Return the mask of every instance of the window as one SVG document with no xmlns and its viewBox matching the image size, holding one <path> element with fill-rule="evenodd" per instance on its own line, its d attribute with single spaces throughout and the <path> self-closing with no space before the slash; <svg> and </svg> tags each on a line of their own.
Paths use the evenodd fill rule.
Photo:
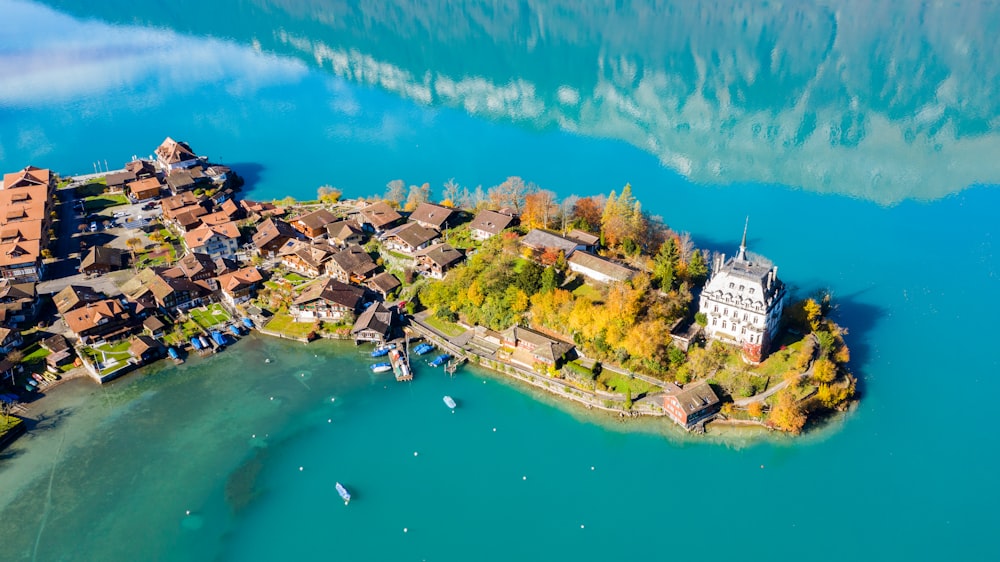
<svg viewBox="0 0 1000 562">
<path fill-rule="evenodd" d="M 745 287 L 744 285 L 740 285 L 739 288 L 740 291 L 744 291 Z"/>
<path fill-rule="evenodd" d="M 741 331 L 742 334 L 746 334 L 746 330 L 747 331 L 745 326 L 744 326 Z"/>
<path fill-rule="evenodd" d="M 750 294 L 754 294 L 755 290 L 755 288 L 751 287 L 749 290 L 749 292 Z"/>
<path fill-rule="evenodd" d="M 735 285 L 732 281 L 731 283 L 730 281 L 729 286 L 730 289 L 734 288 Z"/>
<path fill-rule="evenodd" d="M 722 329 L 726 329 L 727 328 L 727 324 L 725 320 L 724 320 L 721 325 Z"/>
<path fill-rule="evenodd" d="M 712 324 L 713 326 L 717 325 L 717 318 L 713 318 L 712 320 Z"/>
</svg>

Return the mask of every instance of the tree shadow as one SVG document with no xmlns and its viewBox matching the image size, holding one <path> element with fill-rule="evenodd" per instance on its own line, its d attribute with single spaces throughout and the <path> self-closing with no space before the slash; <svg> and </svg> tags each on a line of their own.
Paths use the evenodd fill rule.
<svg viewBox="0 0 1000 562">
<path fill-rule="evenodd" d="M 43 432 L 52 430 L 58 428 L 73 412 L 73 408 L 60 408 L 50 413 L 44 414 L 36 418 L 22 418 L 27 430 L 33 432 Z"/>
<path fill-rule="evenodd" d="M 842 327 L 848 330 L 845 340 L 850 351 L 849 367 L 856 368 L 868 364 L 872 358 L 871 334 L 879 321 L 887 315 L 887 309 L 872 303 L 863 301 L 860 297 L 865 291 L 861 291 L 848 295 L 833 295 L 833 303 L 834 309 L 829 316 Z M 859 396 L 863 395 L 863 377 L 858 377 L 857 390 Z"/>
<path fill-rule="evenodd" d="M 260 180 L 262 173 L 266 168 L 259 163 L 253 162 L 238 162 L 240 163 L 227 164 L 243 181 L 241 188 L 244 192 L 252 190 Z"/>
</svg>

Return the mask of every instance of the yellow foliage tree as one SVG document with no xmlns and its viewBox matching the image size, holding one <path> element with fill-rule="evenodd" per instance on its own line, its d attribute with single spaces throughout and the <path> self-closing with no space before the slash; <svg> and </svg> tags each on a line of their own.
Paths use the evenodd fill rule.
<svg viewBox="0 0 1000 562">
<path fill-rule="evenodd" d="M 643 321 L 635 325 L 628 331 L 623 343 L 623 346 L 632 357 L 645 358 L 656 357 L 665 343 L 664 338 L 669 331 L 661 319 Z"/>
<path fill-rule="evenodd" d="M 822 311 L 821 305 L 811 298 L 806 300 L 803 306 L 806 314 L 806 318 L 812 330 L 814 331 L 818 330 Z"/>
<path fill-rule="evenodd" d="M 750 416 L 754 418 L 761 418 L 763 415 L 763 407 L 762 402 L 751 402 L 748 406 L 747 411 Z"/>
<path fill-rule="evenodd" d="M 474 280 L 469 286 L 466 292 L 466 297 L 473 306 L 478 307 L 482 305 L 485 299 L 485 296 L 479 284 L 478 280 Z"/>
<path fill-rule="evenodd" d="M 823 358 L 818 360 L 814 363 L 812 376 L 815 381 L 821 383 L 831 383 L 836 377 L 836 365 L 831 360 Z"/>
<path fill-rule="evenodd" d="M 441 206 L 449 208 L 454 208 L 454 203 L 452 199 L 445 199 L 440 202 Z"/>
<path fill-rule="evenodd" d="M 786 388 L 777 393 L 777 397 L 776 404 L 772 407 L 768 417 L 768 422 L 774 427 L 779 430 L 798 434 L 804 425 L 807 418 L 796 401 L 790 390 Z"/>
</svg>

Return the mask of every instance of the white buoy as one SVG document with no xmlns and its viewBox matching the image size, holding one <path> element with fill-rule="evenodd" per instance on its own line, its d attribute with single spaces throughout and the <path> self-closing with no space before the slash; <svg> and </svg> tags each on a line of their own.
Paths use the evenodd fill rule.
<svg viewBox="0 0 1000 562">
<path fill-rule="evenodd" d="M 404 533 L 407 533 L 408 532 L 408 528 L 404 527 L 403 530 Z"/>
<path fill-rule="evenodd" d="M 595 469 L 595 467 L 593 466 L 591 466 L 591 470 L 594 471 Z"/>
<path fill-rule="evenodd" d="M 526 476 L 523 476 L 522 479 L 524 481 L 526 481 Z"/>
<path fill-rule="evenodd" d="M 585 528 L 583 524 L 582 525 L 581 523 L 580 528 L 583 529 Z"/>
<path fill-rule="evenodd" d="M 299 467 L 300 472 L 304 470 L 304 467 L 302 466 Z"/>
<path fill-rule="evenodd" d="M 328 423 L 332 423 L 332 419 L 328 419 Z"/>
<path fill-rule="evenodd" d="M 330 401 L 333 402 L 335 402 L 335 397 L 331 397 Z"/>
<path fill-rule="evenodd" d="M 190 510 L 186 510 L 185 514 L 188 516 L 192 515 Z"/>
<path fill-rule="evenodd" d="M 252 438 L 256 438 L 256 435 L 254 434 L 252 434 Z"/>
<path fill-rule="evenodd" d="M 418 452 L 415 451 L 414 454 L 415 457 L 418 456 Z"/>
<path fill-rule="evenodd" d="M 273 401 L 274 399 L 273 395 L 271 398 L 270 396 L 270 400 Z"/>
<path fill-rule="evenodd" d="M 494 432 L 498 431 L 497 430 L 495 427 L 491 430 Z"/>
</svg>

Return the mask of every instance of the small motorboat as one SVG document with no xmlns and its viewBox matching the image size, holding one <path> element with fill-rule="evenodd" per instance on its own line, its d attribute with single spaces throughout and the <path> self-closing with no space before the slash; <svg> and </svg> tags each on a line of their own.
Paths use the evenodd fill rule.
<svg viewBox="0 0 1000 562">
<path fill-rule="evenodd" d="M 369 368 L 375 373 L 379 373 L 391 371 L 392 367 L 390 363 L 386 362 L 382 362 L 374 364 Z"/>
<path fill-rule="evenodd" d="M 434 345 L 426 342 L 424 342 L 414 347 L 414 353 L 418 355 L 423 355 L 430 352 L 434 349 Z"/>
<path fill-rule="evenodd" d="M 429 365 L 433 367 L 438 367 L 446 363 L 451 358 L 450 354 L 445 353 L 437 356 L 433 360 L 429 362 Z"/>
<path fill-rule="evenodd" d="M 201 344 L 203 350 L 204 349 L 211 349 L 211 344 L 210 346 L 208 339 L 203 335 L 199 335 L 198 338 Z"/>
<path fill-rule="evenodd" d="M 449 408 L 454 409 L 455 409 L 457 405 L 453 398 L 447 395 L 443 397 L 444 404 L 445 403 Z"/>
<path fill-rule="evenodd" d="M 344 486 L 338 482 L 334 485 L 340 497 L 344 500 L 345 505 L 348 505 L 351 499 L 351 495 Z"/>
<path fill-rule="evenodd" d="M 388 344 L 377 346 L 371 353 L 371 357 L 379 357 L 387 355 L 391 350 L 395 348 L 395 344 Z"/>
<path fill-rule="evenodd" d="M 212 339 L 220 348 L 225 347 L 226 343 L 225 337 L 221 332 L 217 330 L 212 330 L 211 335 Z"/>
<path fill-rule="evenodd" d="M 231 324 L 228 326 L 230 331 L 233 335 L 237 337 L 242 335 L 238 327 L 234 324 Z"/>
<path fill-rule="evenodd" d="M 253 329 L 254 325 L 252 320 L 248 317 L 244 317 L 243 319 L 242 317 L 242 322 L 245 328 L 249 330 Z"/>
</svg>

